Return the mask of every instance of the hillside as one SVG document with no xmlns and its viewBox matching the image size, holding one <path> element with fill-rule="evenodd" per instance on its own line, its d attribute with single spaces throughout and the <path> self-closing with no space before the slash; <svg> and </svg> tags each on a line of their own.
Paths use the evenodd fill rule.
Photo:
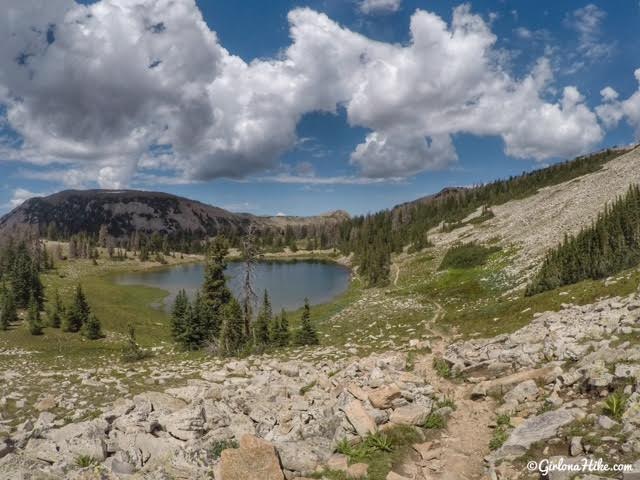
<svg viewBox="0 0 640 480">
<path fill-rule="evenodd" d="M 640 146 L 604 164 L 600 170 L 554 185 L 540 189 L 536 194 L 502 204 L 490 206 L 494 216 L 481 222 L 468 221 L 482 214 L 481 207 L 460 222 L 461 226 L 445 233 L 439 228 L 434 228 L 430 233 L 430 240 L 440 246 L 447 246 L 461 241 L 468 242 L 476 241 L 480 243 L 495 242 L 504 247 L 515 247 L 514 264 L 509 268 L 515 273 L 529 275 L 535 270 L 546 251 L 560 243 L 566 234 L 577 234 L 581 229 L 590 225 L 604 208 L 626 192 L 631 185 L 640 183 Z"/>
<path fill-rule="evenodd" d="M 0 219 L 0 236 L 24 233 L 45 234 L 49 228 L 54 228 L 60 236 L 65 237 L 82 232 L 96 234 L 104 224 L 110 235 L 117 238 L 126 236 L 136 231 L 172 235 L 188 233 L 198 236 L 211 236 L 220 233 L 241 233 L 251 224 L 260 229 L 334 224 L 349 217 L 346 212 L 335 212 L 313 217 L 262 217 L 244 213 L 235 213 L 197 201 L 165 193 L 128 190 L 67 190 L 45 197 L 31 198 Z"/>
</svg>

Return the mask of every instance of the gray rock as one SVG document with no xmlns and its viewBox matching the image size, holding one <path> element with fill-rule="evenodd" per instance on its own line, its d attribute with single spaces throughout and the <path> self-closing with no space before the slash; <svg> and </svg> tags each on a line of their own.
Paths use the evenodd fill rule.
<svg viewBox="0 0 640 480">
<path fill-rule="evenodd" d="M 582 444 L 582 437 L 573 437 L 571 438 L 570 447 L 570 455 L 572 456 L 576 456 L 580 455 L 584 452 Z"/>
<path fill-rule="evenodd" d="M 504 396 L 504 401 L 509 403 L 513 402 L 519 404 L 528 401 L 535 400 L 537 397 L 539 392 L 539 388 L 534 380 L 527 380 L 515 386 L 512 390 L 507 392 Z"/>
<path fill-rule="evenodd" d="M 206 420 L 204 407 L 201 405 L 194 405 L 175 412 L 158 418 L 159 423 L 169 434 L 178 439 L 183 440 L 191 440 L 201 437 L 204 433 Z"/>
<path fill-rule="evenodd" d="M 608 430 L 615 427 L 615 426 L 619 425 L 619 423 L 608 417 L 604 415 L 602 415 L 598 417 L 598 425 L 602 428 Z"/>
<path fill-rule="evenodd" d="M 556 435 L 559 428 L 572 422 L 575 418 L 575 414 L 573 410 L 569 409 L 560 409 L 544 413 L 538 416 L 530 417 L 512 431 L 509 437 L 502 447 L 496 453 L 496 458 L 502 458 L 512 456 L 518 456 L 524 454 L 533 443 L 548 439 Z"/>
</svg>

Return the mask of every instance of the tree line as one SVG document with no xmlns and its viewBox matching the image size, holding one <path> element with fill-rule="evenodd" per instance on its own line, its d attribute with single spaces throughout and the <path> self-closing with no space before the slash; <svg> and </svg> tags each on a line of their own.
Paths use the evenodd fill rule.
<svg viewBox="0 0 640 480">
<path fill-rule="evenodd" d="M 407 246 L 414 252 L 430 245 L 426 232 L 442 224 L 444 229 L 451 228 L 479 208 L 483 208 L 481 221 L 493 216 L 489 207 L 533 195 L 541 188 L 564 182 L 585 174 L 597 171 L 607 162 L 627 151 L 607 149 L 601 152 L 579 157 L 573 160 L 559 163 L 545 168 L 470 188 L 450 188 L 430 197 L 376 213 L 352 218 L 340 224 L 339 235 L 336 246 L 345 254 L 353 253 L 359 271 L 368 286 L 383 286 L 389 283 L 389 269 L 392 253 L 397 253 Z"/>
<path fill-rule="evenodd" d="M 561 244 L 548 252 L 543 261 L 541 268 L 526 289 L 526 294 L 531 295 L 578 282 L 587 279 L 597 279 L 604 278 L 640 263 L 640 186 L 632 185 L 626 194 L 604 209 L 590 226 L 583 229 L 575 236 L 566 235 Z"/>
<path fill-rule="evenodd" d="M 217 236 L 207 251 L 203 285 L 191 302 L 183 289 L 176 297 L 171 314 L 171 334 L 174 340 L 185 349 L 195 350 L 207 347 L 222 356 L 229 356 L 252 352 L 261 352 L 270 348 L 285 347 L 292 342 L 296 345 L 317 345 L 319 341 L 317 333 L 311 321 L 309 302 L 305 299 L 300 327 L 292 334 L 286 314 L 284 310 L 278 315 L 274 315 L 268 293 L 265 290 L 260 308 L 254 318 L 251 309 L 244 308 L 228 288 L 224 274 L 228 249 L 225 239 Z"/>
</svg>

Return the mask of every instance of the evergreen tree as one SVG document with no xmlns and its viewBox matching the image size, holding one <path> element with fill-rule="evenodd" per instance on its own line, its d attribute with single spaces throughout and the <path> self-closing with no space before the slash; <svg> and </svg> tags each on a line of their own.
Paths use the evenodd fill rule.
<svg viewBox="0 0 640 480">
<path fill-rule="evenodd" d="M 193 302 L 188 304 L 184 314 L 184 329 L 180 338 L 179 337 L 179 342 L 186 350 L 197 350 L 203 346 L 205 339 L 203 329 L 201 324 L 201 320 L 198 314 L 199 304 L 202 301 L 199 295 Z"/>
<path fill-rule="evenodd" d="M 219 350 L 221 355 L 226 356 L 230 356 L 238 354 L 244 348 L 247 340 L 244 329 L 244 322 L 242 309 L 239 303 L 233 297 L 223 309 L 223 320 L 219 343 Z"/>
<path fill-rule="evenodd" d="M 204 280 L 202 288 L 202 300 L 205 304 L 206 308 L 203 307 L 205 317 L 203 323 L 206 330 L 205 334 L 207 340 L 213 340 L 220 330 L 222 321 L 222 310 L 230 301 L 232 297 L 231 293 L 226 284 L 226 280 L 224 272 L 227 265 L 225 260 L 228 250 L 224 241 L 221 237 L 217 237 L 207 250 Z"/>
<path fill-rule="evenodd" d="M 77 285 L 73 301 L 69 307 L 65 309 L 65 314 L 63 322 L 63 330 L 69 332 L 76 332 L 80 331 L 82 327 L 88 320 L 90 312 L 90 309 L 80 285 Z"/>
<path fill-rule="evenodd" d="M 310 314 L 310 308 L 308 299 L 306 297 L 301 319 L 301 324 L 296 336 L 296 345 L 319 345 L 319 340 L 316 331 L 311 321 Z"/>
<path fill-rule="evenodd" d="M 82 328 L 82 332 L 83 336 L 90 340 L 95 340 L 103 337 L 101 329 L 101 325 L 98 319 L 94 314 L 90 314 L 87 321 Z"/>
<path fill-rule="evenodd" d="M 270 329 L 270 333 L 271 343 L 275 346 L 280 347 L 284 347 L 288 346 L 290 337 L 289 326 L 288 320 L 284 308 L 279 316 L 274 316 Z"/>
<path fill-rule="evenodd" d="M 53 328 L 60 328 L 64 314 L 64 308 L 60 297 L 58 291 L 55 291 L 53 300 L 51 308 L 49 314 L 49 326 Z"/>
<path fill-rule="evenodd" d="M 273 320 L 272 309 L 267 290 L 265 289 L 263 298 L 263 302 L 253 326 L 254 345 L 261 347 L 264 347 L 270 343 L 270 336 L 269 327 Z"/>
<path fill-rule="evenodd" d="M 3 284 L 2 287 L 2 291 L 0 295 L 0 330 L 7 330 L 12 322 L 16 322 L 18 319 L 13 292 Z"/>
<path fill-rule="evenodd" d="M 32 297 L 29 303 L 28 311 L 27 322 L 28 329 L 31 335 L 41 335 L 43 332 L 43 327 L 41 322 L 40 313 L 36 299 Z"/>
<path fill-rule="evenodd" d="M 135 330 L 132 325 L 128 325 L 128 332 L 126 341 L 122 351 L 122 357 L 123 361 L 129 362 L 136 361 L 146 358 L 148 354 L 145 350 L 141 348 L 136 339 Z"/>
<path fill-rule="evenodd" d="M 626 194 L 604 210 L 590 227 L 584 229 L 575 236 L 566 236 L 561 244 L 548 252 L 539 271 L 528 286 L 526 293 L 531 295 L 588 279 L 597 279 L 606 277 L 640 264 L 640 187 L 635 185 L 630 187 Z"/>
<path fill-rule="evenodd" d="M 171 318 L 171 330 L 172 338 L 177 342 L 181 342 L 185 329 L 185 322 L 186 312 L 189 305 L 189 301 L 185 290 L 181 289 L 178 293 L 174 302 Z"/>
</svg>

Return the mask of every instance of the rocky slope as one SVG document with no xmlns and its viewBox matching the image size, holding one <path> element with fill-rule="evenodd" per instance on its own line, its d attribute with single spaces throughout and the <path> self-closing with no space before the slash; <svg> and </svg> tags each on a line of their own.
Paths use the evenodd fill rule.
<svg viewBox="0 0 640 480">
<path fill-rule="evenodd" d="M 482 401 L 489 396 L 499 399 L 500 405 L 496 412 L 510 417 L 507 440 L 487 458 L 489 471 L 499 478 L 529 478 L 517 459 L 525 455 L 550 459 L 556 462 L 579 464 L 587 459 L 603 458 L 607 464 L 634 464 L 636 473 L 613 477 L 628 479 L 640 478 L 640 351 L 640 295 L 635 293 L 629 296 L 610 298 L 585 306 L 566 305 L 561 311 L 541 313 L 531 324 L 510 335 L 453 344 L 447 348 L 446 357 L 458 373 L 463 374 L 475 385 L 470 397 Z M 608 404 L 614 396 L 621 400 L 620 410 L 614 412 Z M 556 474 L 548 478 L 570 478 Z M 528 472 L 531 478 L 536 478 L 535 473 Z"/>
<path fill-rule="evenodd" d="M 218 233 L 242 232 L 251 224 L 259 229 L 334 224 L 349 217 L 346 212 L 338 211 L 314 217 L 263 217 L 240 213 L 235 213 L 199 202 L 165 193 L 128 190 L 68 190 L 48 196 L 30 199 L 0 219 L 0 236 L 26 232 L 45 233 L 50 224 L 54 224 L 58 232 L 67 235 L 85 231 L 96 234 L 102 225 L 107 225 L 110 236 L 119 237 L 138 231 L 149 233 L 173 234 L 190 232 L 199 235 L 214 235 Z"/>
<path fill-rule="evenodd" d="M 509 335 L 455 342 L 415 340 L 402 348 L 361 358 L 331 360 L 332 349 L 305 351 L 288 360 L 260 355 L 239 361 L 212 360 L 199 365 L 198 375 L 181 386 L 124 397 L 105 407 L 94 419 L 71 423 L 48 412 L 56 400 L 42 398 L 40 417 L 24 422 L 0 447 L 0 479 L 28 478 L 67 479 L 110 478 L 156 479 L 177 478 L 213 478 L 217 480 L 275 480 L 300 478 L 322 470 L 343 471 L 348 478 L 366 478 L 367 466 L 334 452 L 340 440 L 356 442 L 399 425 L 418 429 L 419 435 L 401 464 L 395 464 L 387 480 L 520 479 L 548 478 L 554 480 L 573 478 L 557 472 L 544 476 L 527 468 L 524 458 L 579 466 L 588 461 L 629 465 L 629 471 L 615 474 L 613 478 L 634 480 L 640 473 L 640 297 L 638 293 L 582 306 L 567 304 L 563 310 L 539 314 L 531 324 Z M 433 412 L 450 420 L 447 429 L 425 438 L 424 422 Z M 434 367 L 437 358 L 445 358 L 454 373 L 454 379 L 441 378 Z M 618 391 L 624 400 L 621 410 L 613 413 L 605 404 Z M 596 470 L 581 470 L 577 478 L 592 480 L 602 478 Z M 91 458 L 97 463 L 89 467 L 78 465 L 80 458 Z"/>
<path fill-rule="evenodd" d="M 448 233 L 443 233 L 436 229 L 431 232 L 430 238 L 436 245 L 445 246 L 460 241 L 468 242 L 477 241 L 481 243 L 496 240 L 503 246 L 515 246 L 517 250 L 514 260 L 514 274 L 528 276 L 547 250 L 561 242 L 565 234 L 574 234 L 590 224 L 604 208 L 606 204 L 611 203 L 626 192 L 630 185 L 640 183 L 640 146 L 634 149 L 606 163 L 601 170 L 574 179 L 570 181 L 542 189 L 536 194 L 526 198 L 491 207 L 495 217 L 478 224 L 469 223 Z M 479 210 L 469 217 L 481 215 Z"/>
</svg>

